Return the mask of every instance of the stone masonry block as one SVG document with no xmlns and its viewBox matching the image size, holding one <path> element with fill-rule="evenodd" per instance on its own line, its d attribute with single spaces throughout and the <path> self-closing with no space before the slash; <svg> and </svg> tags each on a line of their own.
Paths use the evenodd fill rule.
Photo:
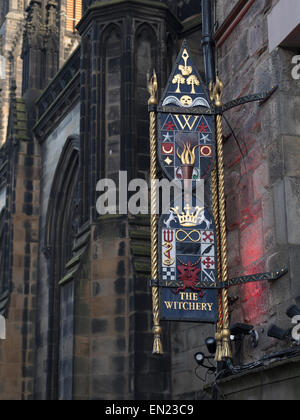
<svg viewBox="0 0 300 420">
<path fill-rule="evenodd" d="M 284 136 L 283 139 L 284 161 L 284 168 L 286 176 L 291 177 L 300 177 L 300 167 L 299 163 L 300 149 L 300 136 Z"/>
<path fill-rule="evenodd" d="M 255 201 L 260 200 L 265 192 L 269 184 L 269 169 L 268 164 L 267 162 L 263 162 L 254 172 L 252 177 L 253 187 L 254 199 Z"/>
<path fill-rule="evenodd" d="M 240 264 L 241 259 L 240 254 L 240 247 L 239 232 L 236 228 L 236 230 L 228 232 L 227 237 L 228 257 L 228 266 L 231 268 Z"/>
<path fill-rule="evenodd" d="M 274 205 L 274 209 L 275 221 L 274 226 L 276 234 L 276 240 L 278 245 L 286 244 L 287 240 L 287 234 L 285 202 L 285 182 L 283 180 L 277 181 L 273 187 Z"/>
<path fill-rule="evenodd" d="M 300 297 L 300 268 L 299 264 L 300 258 L 300 246 L 296 246 L 298 247 L 292 247 L 290 250 L 290 265 L 291 287 L 291 294 L 294 299 L 299 299 Z"/>
<path fill-rule="evenodd" d="M 292 245 L 300 245 L 300 224 L 294 222 L 300 219 L 300 178 L 285 178 L 286 205 L 287 223 L 288 239 L 288 243 Z"/>
</svg>

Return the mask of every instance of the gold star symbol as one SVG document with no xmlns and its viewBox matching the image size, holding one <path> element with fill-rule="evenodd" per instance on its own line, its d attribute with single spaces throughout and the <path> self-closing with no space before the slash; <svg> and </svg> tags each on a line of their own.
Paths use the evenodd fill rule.
<svg viewBox="0 0 300 420">
<path fill-rule="evenodd" d="M 165 161 L 167 164 L 168 165 L 169 165 L 173 162 L 168 156 L 165 160 Z"/>
</svg>

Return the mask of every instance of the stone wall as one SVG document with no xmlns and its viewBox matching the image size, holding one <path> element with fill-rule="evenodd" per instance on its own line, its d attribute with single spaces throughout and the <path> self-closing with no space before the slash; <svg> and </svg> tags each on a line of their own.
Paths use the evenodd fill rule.
<svg viewBox="0 0 300 420">
<path fill-rule="evenodd" d="M 141 7 L 135 9 L 130 1 L 128 12 L 124 14 L 123 4 L 115 2 L 112 8 L 103 3 L 94 8 L 81 23 L 82 43 L 81 72 L 81 105 L 71 105 L 77 101 L 75 79 L 77 67 L 70 74 L 62 72 L 57 75 L 54 86 L 70 80 L 70 96 L 53 93 L 50 86 L 46 92 L 37 134 L 40 144 L 28 140 L 21 142 L 16 162 L 16 194 L 13 199 L 15 210 L 12 217 L 14 241 L 13 245 L 12 286 L 7 341 L 0 342 L 0 377 L 7 379 L 0 384 L 0 399 L 45 399 L 49 398 L 72 399 L 201 399 L 206 372 L 202 369 L 195 370 L 194 353 L 205 350 L 205 338 L 215 334 L 215 327 L 186 323 L 162 323 L 165 354 L 161 359 L 152 356 L 152 310 L 151 293 L 148 282 L 150 276 L 149 219 L 108 216 L 100 217 L 96 214 L 96 182 L 106 174 L 115 177 L 119 169 L 128 169 L 130 177 L 137 176 L 147 178 L 149 161 L 146 74 L 155 65 L 161 88 L 166 82 L 166 71 L 178 49 L 178 38 L 188 37 L 200 71 L 204 68 L 201 51 L 199 15 L 181 25 L 165 8 L 149 2 L 141 2 Z M 223 42 L 217 36 L 219 73 L 225 85 L 224 103 L 236 97 L 269 89 L 276 83 L 280 87 L 263 106 L 251 104 L 238 107 L 226 114 L 240 144 L 243 157 L 225 121 L 224 125 L 229 271 L 231 277 L 277 269 L 287 265 L 290 273 L 276 282 L 243 286 L 231 290 L 231 321 L 253 323 L 260 335 L 260 345 L 254 351 L 247 339 L 241 361 L 246 362 L 288 346 L 267 337 L 266 331 L 273 321 L 286 328 L 291 327 L 284 310 L 292 303 L 300 304 L 298 259 L 300 254 L 299 205 L 300 198 L 299 181 L 300 128 L 298 115 L 299 103 L 299 81 L 294 81 L 291 76 L 293 53 L 280 49 L 268 54 L 267 15 L 277 0 L 248 0 L 251 7 Z M 55 188 L 56 170 L 68 137 L 81 133 L 81 177 L 80 182 L 82 206 L 81 223 L 73 258 L 67 263 L 72 275 L 64 277 L 59 301 L 58 286 L 55 268 L 62 265 L 64 248 L 50 260 L 51 249 L 47 249 L 47 213 L 55 197 L 60 197 L 66 208 L 58 205 L 57 214 L 73 215 L 73 201 L 66 204 L 61 190 Z M 237 388 L 236 382 L 224 381 L 224 391 L 230 398 L 247 397 L 261 398 L 271 394 L 267 377 L 265 395 L 258 393 L 257 376 L 253 381 L 253 393 L 248 395 L 241 379 Z M 247 1 L 218 1 L 217 19 L 219 27 L 236 4 Z M 273 382 L 283 379 L 282 368 L 271 370 L 270 377 Z M 119 48 L 105 55 L 105 45 L 114 45 L 120 40 Z M 299 384 L 296 369 L 295 374 L 285 378 L 293 386 Z M 74 275 L 72 269 L 78 264 L 79 268 Z M 116 31 L 116 20 L 120 23 Z M 47 133 L 43 139 L 44 127 Z"/>
<path fill-rule="evenodd" d="M 230 378 L 220 381 L 220 388 L 223 395 L 228 401 L 232 400 L 239 401 L 243 400 L 254 401 L 260 400 L 265 401 L 299 401 L 300 395 L 299 389 L 300 373 L 300 368 L 299 357 L 291 360 L 276 362 L 272 366 L 258 369 L 254 372 L 237 375 L 234 379 Z"/>
<path fill-rule="evenodd" d="M 218 26 L 220 26 L 225 20 L 234 7 L 239 3 L 239 0 L 222 0 L 216 2 L 217 12 L 216 14 Z"/>
<path fill-rule="evenodd" d="M 149 287 L 150 251 L 149 220 L 145 218 L 129 218 L 125 216 L 106 215 L 99 218 L 97 222 L 91 229 L 91 246 L 75 282 L 74 363 L 73 399 L 80 400 L 135 400 L 164 399 L 170 395 L 168 343 L 168 327 L 164 325 L 165 335 L 165 344 L 166 356 L 156 358 L 152 356 L 153 335 L 151 330 L 152 326 L 152 307 L 151 292 Z"/>
<path fill-rule="evenodd" d="M 130 272 L 128 238 L 128 233 L 125 219 L 115 218 L 105 218 L 92 228 L 91 235 L 92 241 L 89 253 L 83 273 L 76 283 L 75 306 L 75 326 L 74 399 L 130 399 L 132 395 L 129 380 L 129 286 Z"/>
<path fill-rule="evenodd" d="M 256 0 L 232 32 L 218 47 L 218 62 L 219 74 L 225 85 L 223 102 L 225 103 L 237 97 L 268 90 L 278 83 L 279 89 L 262 107 L 255 103 L 238 107 L 225 115 L 233 129 L 242 149 L 243 157 L 225 121 L 223 125 L 226 140 L 224 146 L 226 182 L 229 271 L 230 277 L 252 274 L 267 271 L 274 271 L 287 265 L 290 273 L 274 283 L 267 282 L 231 288 L 230 296 L 239 298 L 231 307 L 231 324 L 238 322 L 253 324 L 260 334 L 260 342 L 258 348 L 254 350 L 250 344 L 250 340 L 246 340 L 242 361 L 246 362 L 257 359 L 268 353 L 287 347 L 287 343 L 267 337 L 267 330 L 271 323 L 275 323 L 284 328 L 288 328 L 292 325 L 284 313 L 290 304 L 300 303 L 298 274 L 299 242 L 298 225 L 299 215 L 297 211 L 299 199 L 299 171 L 296 163 L 299 157 L 299 119 L 296 115 L 299 109 L 299 81 L 293 80 L 291 74 L 293 53 L 287 50 L 279 49 L 269 54 L 268 49 L 268 40 L 267 15 L 277 1 Z M 213 329 L 184 325 L 180 326 L 174 325 L 173 370 L 173 391 L 175 397 L 185 392 L 185 385 L 189 379 L 189 390 L 195 392 L 203 387 L 194 377 L 192 355 L 198 350 L 203 350 L 204 338 L 214 333 Z M 220 1 L 218 9 L 217 19 L 220 27 L 234 3 L 226 1 Z"/>
<path fill-rule="evenodd" d="M 225 83 L 225 102 L 231 98 L 268 90 L 275 85 L 280 85 L 278 90 L 264 105 L 250 104 L 230 111 L 227 116 L 240 142 L 245 158 L 241 158 L 240 153 L 231 136 L 225 144 L 225 159 L 227 186 L 227 219 L 229 235 L 228 241 L 230 272 L 231 276 L 267 271 L 274 271 L 286 265 L 290 270 L 289 274 L 273 284 L 262 284 L 244 286 L 231 292 L 240 297 L 232 311 L 232 322 L 242 321 L 257 326 L 265 331 L 262 335 L 261 344 L 256 352 L 250 351 L 253 357 L 258 357 L 274 346 L 281 346 L 278 342 L 266 337 L 266 331 L 270 323 L 275 322 L 289 328 L 290 322 L 284 314 L 290 303 L 299 303 L 299 291 L 295 274 L 296 262 L 295 257 L 299 251 L 299 240 L 296 227 L 298 218 L 293 205 L 299 199 L 296 186 L 300 180 L 293 164 L 293 160 L 297 154 L 297 141 L 299 142 L 299 122 L 294 111 L 299 108 L 299 83 L 291 78 L 291 60 L 294 53 L 280 49 L 268 54 L 267 15 L 276 2 L 257 0 L 252 6 L 232 34 L 219 49 L 219 63 L 220 73 Z"/>
</svg>

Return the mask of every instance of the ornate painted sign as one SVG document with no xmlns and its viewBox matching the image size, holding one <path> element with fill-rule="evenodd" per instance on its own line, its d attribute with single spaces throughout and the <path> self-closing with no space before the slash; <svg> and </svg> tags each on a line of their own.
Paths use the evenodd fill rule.
<svg viewBox="0 0 300 420">
<path fill-rule="evenodd" d="M 161 217 L 158 229 L 159 235 L 159 259 L 160 317 L 165 320 L 207 322 L 216 323 L 218 318 L 218 291 L 212 287 L 216 286 L 218 275 L 215 224 L 212 216 L 201 202 L 198 206 L 196 196 L 186 193 L 181 204 L 182 208 L 173 206 Z M 190 182 L 194 190 L 197 182 L 208 177 L 214 164 L 215 153 L 214 132 L 214 117 L 211 112 L 210 100 L 205 90 L 204 85 L 194 65 L 186 42 L 184 42 L 159 106 L 158 111 L 158 154 L 161 166 L 169 180 L 181 180 L 186 187 Z"/>
<path fill-rule="evenodd" d="M 158 118 L 158 154 L 161 166 L 166 176 L 171 180 L 183 180 L 188 178 L 194 181 L 198 181 L 207 177 L 211 171 L 214 160 L 215 151 L 214 142 L 214 117 L 211 113 L 211 106 L 202 81 L 193 64 L 186 42 L 184 42 L 178 58 L 160 103 Z"/>
<path fill-rule="evenodd" d="M 225 194 L 223 148 L 222 115 L 225 111 L 248 102 L 259 101 L 261 105 L 278 89 L 274 86 L 270 91 L 237 99 L 227 104 L 222 104 L 223 84 L 219 78 L 209 84 L 210 95 L 208 96 L 200 77 L 195 68 L 187 45 L 184 40 L 179 56 L 175 65 L 159 106 L 157 106 L 157 91 L 158 87 L 156 73 L 148 80 L 150 124 L 150 168 L 151 181 L 155 181 L 157 174 L 157 154 L 163 171 L 170 181 L 180 180 L 185 188 L 181 209 L 174 204 L 164 212 L 157 227 L 157 219 L 154 211 L 151 215 L 151 264 L 153 313 L 154 354 L 163 354 L 160 319 L 175 321 L 188 321 L 217 323 L 216 341 L 217 345 L 215 360 L 220 362 L 231 358 L 228 288 L 234 285 L 265 280 L 275 280 L 287 274 L 286 269 L 228 280 Z M 206 178 L 209 182 L 205 182 L 210 203 L 207 209 L 194 191 L 201 180 Z M 156 195 L 151 193 L 151 209 L 156 209 Z M 215 164 L 215 154 L 219 157 Z"/>
<path fill-rule="evenodd" d="M 206 209 L 199 207 L 191 208 L 188 203 L 182 212 L 177 208 L 171 208 L 169 214 L 162 215 L 159 225 L 160 236 L 159 240 L 160 258 L 160 309 L 161 319 L 169 320 L 186 321 L 216 322 L 218 311 L 217 291 L 204 288 L 216 286 L 217 278 L 217 260 L 215 226 L 212 216 Z"/>
</svg>

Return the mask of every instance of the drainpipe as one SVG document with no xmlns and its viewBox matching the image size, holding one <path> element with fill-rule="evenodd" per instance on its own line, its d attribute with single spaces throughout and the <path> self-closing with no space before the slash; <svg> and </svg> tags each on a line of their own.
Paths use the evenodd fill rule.
<svg viewBox="0 0 300 420">
<path fill-rule="evenodd" d="M 212 11 L 212 0 L 202 0 L 202 44 L 203 48 L 205 69 L 206 78 L 207 86 L 211 82 L 215 83 L 216 79 L 215 53 L 215 43 L 213 39 Z"/>
</svg>

